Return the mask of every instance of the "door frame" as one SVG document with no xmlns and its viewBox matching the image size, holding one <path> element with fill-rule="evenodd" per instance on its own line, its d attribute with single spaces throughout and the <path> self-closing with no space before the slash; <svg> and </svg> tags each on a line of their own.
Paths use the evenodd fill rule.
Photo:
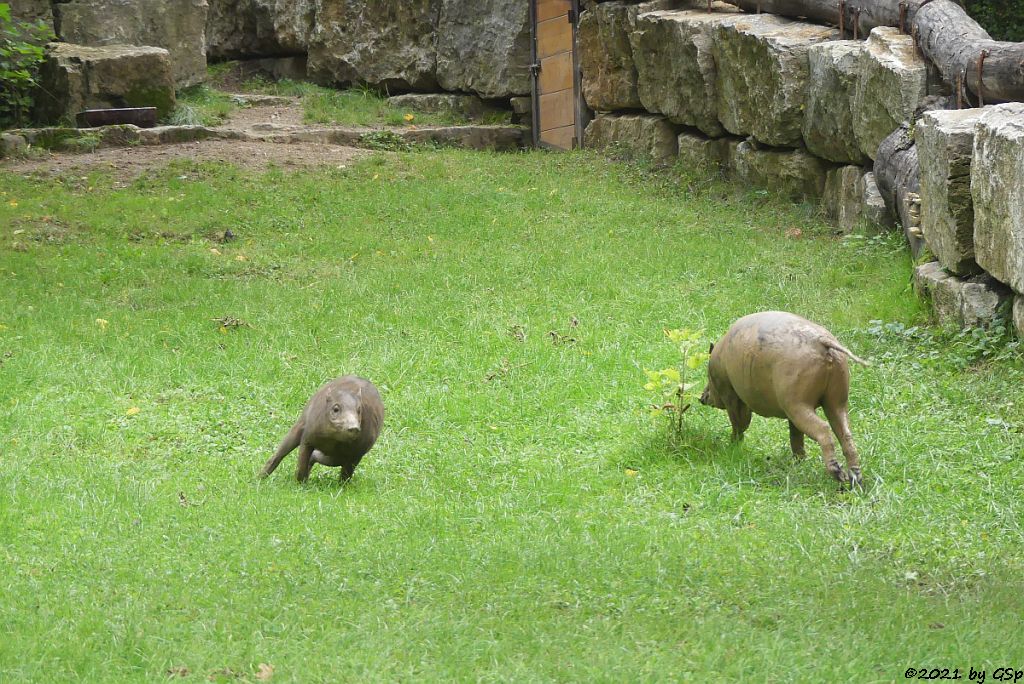
<svg viewBox="0 0 1024 684">
<path fill-rule="evenodd" d="M 537 53 L 537 0 L 529 0 L 529 16 L 531 36 L 531 52 L 529 69 L 530 73 L 532 113 L 532 138 L 534 147 L 559 150 L 563 149 L 540 140 L 541 127 L 538 82 L 541 67 Z M 573 98 L 574 120 L 574 136 L 572 149 L 582 148 L 584 110 L 582 98 L 582 80 L 580 67 L 578 46 L 579 0 L 570 0 L 569 19 L 572 25 Z"/>
</svg>

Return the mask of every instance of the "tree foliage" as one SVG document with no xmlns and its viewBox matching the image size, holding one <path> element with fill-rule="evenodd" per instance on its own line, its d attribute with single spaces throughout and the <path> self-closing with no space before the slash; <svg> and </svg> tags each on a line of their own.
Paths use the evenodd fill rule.
<svg viewBox="0 0 1024 684">
<path fill-rule="evenodd" d="M 1015 42 L 1024 42 L 1024 3 L 1019 0 L 965 0 L 965 7 L 969 15 L 985 28 L 994 39 Z"/>
<path fill-rule="evenodd" d="M 39 69 L 45 58 L 45 44 L 54 37 L 46 22 L 29 23 L 13 21 L 9 3 L 0 3 L 0 128 L 24 125 L 33 102 L 33 93 L 37 86 Z"/>
</svg>

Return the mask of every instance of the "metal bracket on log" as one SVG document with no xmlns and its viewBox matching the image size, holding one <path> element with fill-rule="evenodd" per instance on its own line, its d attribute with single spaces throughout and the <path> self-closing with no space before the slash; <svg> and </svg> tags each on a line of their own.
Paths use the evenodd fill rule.
<svg viewBox="0 0 1024 684">
<path fill-rule="evenodd" d="M 979 107 L 984 107 L 984 94 L 983 71 L 984 60 L 989 56 L 990 52 L 984 48 L 980 53 L 977 62 L 978 88 L 978 97 Z"/>
</svg>

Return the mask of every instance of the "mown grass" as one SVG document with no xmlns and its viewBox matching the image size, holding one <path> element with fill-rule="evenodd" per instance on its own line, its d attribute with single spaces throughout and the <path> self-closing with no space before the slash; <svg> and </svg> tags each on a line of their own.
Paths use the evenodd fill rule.
<svg viewBox="0 0 1024 684">
<path fill-rule="evenodd" d="M 897 239 L 838 239 L 808 211 L 708 186 L 696 192 L 586 155 L 504 155 L 445 151 L 378 156 L 344 169 L 259 175 L 214 165 L 176 165 L 118 190 L 107 175 L 46 180 L 0 175 L 0 613 L 0 681 L 151 681 L 185 673 L 193 679 L 254 680 L 262 663 L 274 666 L 273 681 L 419 680 L 550 681 L 896 681 L 909 668 L 987 668 L 1024 665 L 1019 633 L 1022 613 L 1022 363 L 1014 357 L 985 361 L 954 335 L 919 329 L 927 314 L 909 290 L 909 259 Z M 874 367 L 853 369 L 852 424 L 865 468 L 866 492 L 843 492 L 826 477 L 814 446 L 805 462 L 792 461 L 784 421 L 755 418 L 744 444 L 732 447 L 725 413 L 696 406 L 678 445 L 646 413 L 643 368 L 663 368 L 675 360 L 663 328 L 701 327 L 717 338 L 738 315 L 769 308 L 791 309 L 826 325 Z M 330 469 L 317 468 L 304 488 L 291 479 L 292 457 L 266 482 L 254 476 L 317 386 L 343 372 L 359 372 L 380 385 L 388 411 L 381 440 L 344 488 Z M 245 323 L 221 330 L 224 316 Z"/>
</svg>

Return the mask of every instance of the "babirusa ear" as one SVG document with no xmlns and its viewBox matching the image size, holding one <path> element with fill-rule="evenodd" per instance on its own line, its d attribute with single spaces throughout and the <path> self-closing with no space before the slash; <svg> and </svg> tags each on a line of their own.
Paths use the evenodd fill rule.
<svg viewBox="0 0 1024 684">
<path fill-rule="evenodd" d="M 714 343 L 711 343 L 709 349 L 709 354 L 713 352 L 714 347 Z"/>
</svg>

